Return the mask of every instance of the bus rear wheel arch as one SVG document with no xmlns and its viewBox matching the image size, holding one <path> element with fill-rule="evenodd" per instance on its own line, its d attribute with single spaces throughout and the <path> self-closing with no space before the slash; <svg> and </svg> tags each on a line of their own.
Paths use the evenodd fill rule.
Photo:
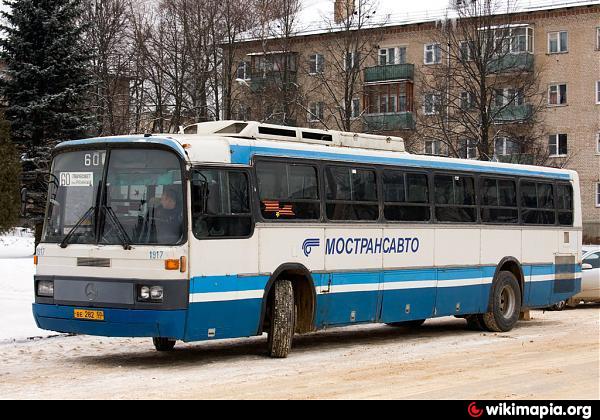
<svg viewBox="0 0 600 420">
<path fill-rule="evenodd" d="M 510 271 L 500 271 L 496 277 L 491 289 L 490 296 L 490 302 L 488 312 L 477 318 L 489 331 L 496 332 L 507 332 L 513 329 L 519 319 L 522 306 L 522 289 L 515 275 Z"/>
</svg>

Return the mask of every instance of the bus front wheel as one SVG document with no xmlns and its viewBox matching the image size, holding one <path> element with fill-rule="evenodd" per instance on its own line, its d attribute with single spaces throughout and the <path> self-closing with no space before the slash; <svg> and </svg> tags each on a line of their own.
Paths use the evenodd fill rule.
<svg viewBox="0 0 600 420">
<path fill-rule="evenodd" d="M 167 338 L 154 337 L 156 338 L 153 338 L 153 343 L 155 347 L 156 350 L 160 352 L 168 352 L 173 350 L 176 344 L 176 340 L 172 340 Z"/>
<path fill-rule="evenodd" d="M 498 280 L 492 285 L 491 296 L 491 311 L 483 315 L 483 323 L 488 330 L 494 332 L 507 332 L 513 329 L 519 319 L 521 308 L 521 290 L 518 282 L 513 273 L 506 271 L 499 272 Z"/>
<path fill-rule="evenodd" d="M 293 286 L 291 281 L 285 280 L 279 280 L 274 285 L 274 293 L 272 303 L 271 317 L 268 338 L 268 347 L 269 353 L 272 358 L 285 358 L 290 354 L 295 328 L 295 306 Z"/>
</svg>

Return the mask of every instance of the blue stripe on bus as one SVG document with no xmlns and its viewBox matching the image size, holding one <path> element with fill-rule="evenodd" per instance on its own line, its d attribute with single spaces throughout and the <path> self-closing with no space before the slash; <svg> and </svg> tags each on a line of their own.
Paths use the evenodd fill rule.
<svg viewBox="0 0 600 420">
<path fill-rule="evenodd" d="M 231 276 L 214 276 L 194 277 L 191 279 L 190 290 L 190 294 L 207 293 L 214 293 L 240 291 L 259 290 L 264 290 L 269 279 L 269 276 L 241 276 L 233 275 Z"/>
<path fill-rule="evenodd" d="M 231 145 L 231 163 L 249 165 L 255 155 L 278 157 L 300 158 L 322 160 L 324 159 L 357 163 L 397 165 L 415 168 L 425 168 L 447 170 L 468 171 L 525 176 L 536 176 L 555 179 L 570 180 L 571 176 L 567 173 L 557 173 L 545 171 L 541 168 L 532 170 L 509 167 L 503 167 L 476 165 L 465 163 L 419 160 L 413 159 L 408 156 L 390 157 L 370 156 L 291 149 L 274 148 L 258 146 Z"/>
</svg>

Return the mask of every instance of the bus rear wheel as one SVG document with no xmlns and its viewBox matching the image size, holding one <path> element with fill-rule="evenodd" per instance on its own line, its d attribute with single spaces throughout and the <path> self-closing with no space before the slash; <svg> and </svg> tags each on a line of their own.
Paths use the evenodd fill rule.
<svg viewBox="0 0 600 420">
<path fill-rule="evenodd" d="M 167 338 L 166 338 L 157 337 L 153 338 L 153 343 L 155 347 L 155 349 L 159 352 L 169 352 L 173 350 L 176 344 L 176 340 L 172 340 Z"/>
<path fill-rule="evenodd" d="M 279 280 L 274 285 L 274 294 L 273 296 L 270 325 L 268 336 L 268 345 L 269 355 L 273 358 L 285 358 L 290 354 L 295 328 L 295 306 L 293 286 L 291 281 L 285 280 Z"/>
<path fill-rule="evenodd" d="M 507 271 L 503 271 L 499 273 L 497 281 L 492 285 L 491 296 L 491 311 L 483 315 L 483 323 L 488 330 L 494 332 L 507 332 L 513 329 L 519 319 L 521 308 L 521 290 L 518 281 L 512 273 Z"/>
<path fill-rule="evenodd" d="M 402 327 L 411 329 L 415 329 L 420 327 L 424 324 L 426 320 L 412 320 L 414 321 L 409 321 L 393 323 L 387 323 L 386 325 L 393 327 L 401 328 Z"/>
</svg>

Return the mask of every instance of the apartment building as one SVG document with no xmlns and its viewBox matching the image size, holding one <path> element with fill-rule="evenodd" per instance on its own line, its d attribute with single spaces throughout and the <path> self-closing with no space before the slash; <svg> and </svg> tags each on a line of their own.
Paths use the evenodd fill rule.
<svg viewBox="0 0 600 420">
<path fill-rule="evenodd" d="M 340 48 L 342 33 L 319 29 L 315 26 L 286 35 L 285 42 L 272 36 L 268 39 L 249 39 L 239 45 L 238 85 L 235 94 L 234 116 L 240 118 L 333 129 L 342 129 L 344 116 L 349 116 L 351 130 L 403 136 L 414 153 L 458 156 L 467 159 L 478 159 L 478 149 L 469 138 L 449 151 L 442 141 L 424 137 L 419 129 L 421 122 L 434 117 L 443 101 L 438 94 L 427 91 L 422 74 L 446 60 L 436 34 L 443 16 L 392 20 L 364 31 L 377 37 L 362 40 L 370 49 L 359 57 Z M 507 86 L 494 100 L 499 107 L 509 97 L 510 103 L 497 118 L 497 127 L 490 140 L 493 159 L 509 162 L 540 164 L 541 160 L 532 158 L 532 151 L 523 149 L 511 135 L 503 135 L 502 126 L 511 125 L 523 130 L 534 107 L 537 111 L 534 120 L 536 146 L 546 154 L 542 164 L 564 167 L 578 171 L 581 178 L 585 240 L 600 243 L 600 2 L 582 1 L 559 2 L 539 0 L 511 14 L 510 25 L 504 26 L 502 16 L 498 16 L 498 30 L 511 31 L 506 54 L 497 64 L 499 73 L 510 73 L 519 78 L 534 77 L 542 94 L 540 103 L 533 104 L 522 98 L 519 90 Z M 346 0 L 331 2 L 331 12 L 337 20 L 353 8 Z M 343 69 L 348 72 L 358 67 L 359 71 L 350 96 L 343 80 Z M 469 92 L 460 92 L 457 101 L 467 108 L 471 100 Z M 392 2 L 390 7 L 400 7 L 400 3 Z"/>
</svg>

